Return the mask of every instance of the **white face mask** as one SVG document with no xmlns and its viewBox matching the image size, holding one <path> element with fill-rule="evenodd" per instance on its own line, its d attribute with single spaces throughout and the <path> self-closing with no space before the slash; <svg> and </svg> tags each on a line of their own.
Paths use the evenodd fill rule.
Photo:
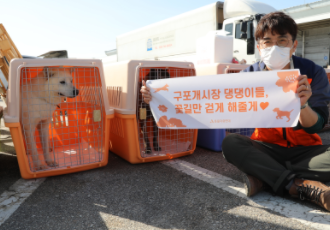
<svg viewBox="0 0 330 230">
<path fill-rule="evenodd" d="M 275 45 L 272 47 L 271 47 L 259 50 L 261 51 L 261 59 L 266 65 L 266 66 L 272 70 L 280 70 L 286 66 L 290 61 L 290 52 L 291 48 L 287 47 L 279 47 Z"/>
</svg>

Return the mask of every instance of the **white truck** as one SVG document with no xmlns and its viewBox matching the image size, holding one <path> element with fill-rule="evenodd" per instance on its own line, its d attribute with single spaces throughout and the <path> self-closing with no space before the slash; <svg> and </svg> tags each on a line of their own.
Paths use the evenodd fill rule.
<svg viewBox="0 0 330 230">
<path fill-rule="evenodd" d="M 226 0 L 223 2 L 217 2 L 197 9 L 130 32 L 117 37 L 117 61 L 122 61 L 130 59 L 168 60 L 196 62 L 196 43 L 197 39 L 204 36 L 211 31 L 225 31 L 227 35 L 233 37 L 233 47 L 232 54 L 239 60 L 245 59 L 247 63 L 251 64 L 260 59 L 254 36 L 254 32 L 258 22 L 263 15 L 277 10 L 266 4 L 252 0 Z"/>
</svg>

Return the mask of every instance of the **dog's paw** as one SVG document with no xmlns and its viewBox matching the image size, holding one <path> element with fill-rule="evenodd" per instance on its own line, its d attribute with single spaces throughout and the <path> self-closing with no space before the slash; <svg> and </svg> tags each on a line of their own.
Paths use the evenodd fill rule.
<svg viewBox="0 0 330 230">
<path fill-rule="evenodd" d="M 50 167 L 55 167 L 59 166 L 58 163 L 57 163 L 54 161 L 46 161 L 47 165 Z"/>
<path fill-rule="evenodd" d="M 159 145 L 154 143 L 154 150 L 157 151 L 161 151 L 161 147 L 159 146 L 157 146 Z"/>
<path fill-rule="evenodd" d="M 151 147 L 150 146 L 146 148 L 145 151 L 146 154 L 151 154 L 152 152 Z"/>
<path fill-rule="evenodd" d="M 42 164 L 38 164 L 34 166 L 34 170 L 37 171 L 43 170 L 48 168 L 47 167 L 47 166 Z"/>
</svg>

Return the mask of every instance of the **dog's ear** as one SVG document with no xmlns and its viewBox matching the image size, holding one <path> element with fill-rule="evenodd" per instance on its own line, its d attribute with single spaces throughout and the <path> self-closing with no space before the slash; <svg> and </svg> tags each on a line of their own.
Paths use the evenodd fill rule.
<svg viewBox="0 0 330 230">
<path fill-rule="evenodd" d="M 44 75 L 47 79 L 55 75 L 55 71 L 54 73 L 53 69 L 50 68 L 45 66 L 43 70 L 44 74 Z"/>
</svg>

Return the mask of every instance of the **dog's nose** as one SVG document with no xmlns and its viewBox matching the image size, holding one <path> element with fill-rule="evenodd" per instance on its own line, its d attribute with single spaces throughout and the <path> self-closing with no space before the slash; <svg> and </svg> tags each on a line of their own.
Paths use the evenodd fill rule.
<svg viewBox="0 0 330 230">
<path fill-rule="evenodd" d="M 79 90 L 78 89 L 74 89 L 73 91 L 73 95 L 76 96 L 79 94 Z"/>
</svg>

